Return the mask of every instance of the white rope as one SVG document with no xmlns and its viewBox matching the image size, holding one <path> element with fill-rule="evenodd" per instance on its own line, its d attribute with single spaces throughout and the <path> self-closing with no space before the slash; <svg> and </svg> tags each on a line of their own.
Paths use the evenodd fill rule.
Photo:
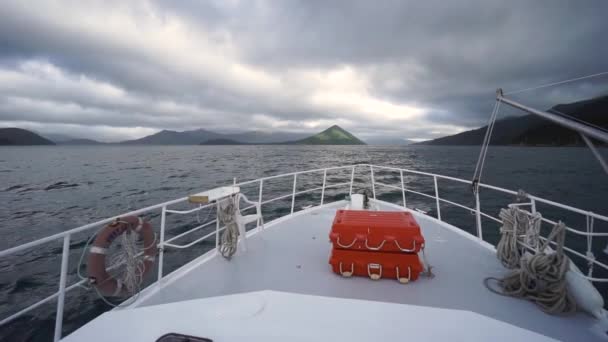
<svg viewBox="0 0 608 342">
<path fill-rule="evenodd" d="M 239 200 L 238 196 L 233 196 L 218 203 L 218 220 L 226 227 L 221 237 L 219 249 L 221 254 L 224 258 L 229 259 L 236 253 L 239 233 L 238 225 L 236 221 L 236 217 L 238 206 L 237 201 Z"/>
<path fill-rule="evenodd" d="M 128 294 L 134 294 L 137 292 L 143 278 L 143 274 L 145 269 L 143 258 L 137 258 L 137 256 L 139 249 L 137 244 L 139 236 L 137 234 L 127 231 L 119 236 L 120 241 L 122 248 L 118 253 L 111 255 L 108 268 L 119 267 L 124 265 L 123 269 L 118 271 L 115 279 L 119 280 L 124 286 Z"/>
<path fill-rule="evenodd" d="M 608 71 L 606 72 L 602 72 L 585 76 L 575 78 L 561 81 L 554 82 L 537 86 L 532 87 L 518 90 L 509 92 L 504 94 L 505 95 L 510 95 L 525 92 L 543 88 L 559 85 L 586 79 L 604 75 L 608 75 Z"/>
<path fill-rule="evenodd" d="M 499 216 L 503 222 L 503 226 L 500 228 L 501 238 L 497 245 L 497 257 L 506 268 L 511 269 L 517 268 L 520 264 L 522 250 L 518 244 L 518 236 L 526 236 L 526 240 L 536 244 L 533 248 L 539 245 L 528 235 L 528 231 L 539 232 L 542 217 L 537 212 L 532 218 L 522 211 L 516 208 L 509 208 L 500 210 Z"/>
<path fill-rule="evenodd" d="M 96 286 L 92 286 L 99 298 L 112 307 L 119 307 L 128 305 L 139 297 L 145 269 L 144 260 L 145 260 L 144 251 L 154 246 L 157 238 L 155 233 L 154 239 L 150 245 L 139 248 L 138 238 L 138 234 L 127 231 L 120 236 L 120 241 L 121 249 L 115 254 L 111 256 L 106 269 L 107 273 L 114 273 L 114 276 L 110 277 L 106 281 L 116 280 L 118 286 L 126 287 L 126 292 L 131 296 L 129 300 L 119 304 L 115 304 L 109 301 L 99 290 Z M 88 280 L 89 278 L 82 275 L 81 270 L 84 261 L 84 257 L 88 250 L 90 243 L 94 240 L 98 233 L 105 229 L 105 226 L 101 228 L 87 240 L 80 257 L 77 272 L 78 277 L 82 280 Z M 90 289 L 90 287 L 80 286 L 86 289 Z M 125 266 L 121 271 L 120 267 L 124 265 Z"/>
<path fill-rule="evenodd" d="M 487 278 L 483 281 L 488 289 L 498 294 L 524 298 L 533 301 L 545 312 L 551 314 L 560 314 L 571 313 L 576 310 L 576 303 L 567 288 L 566 274 L 569 270 L 570 260 L 564 253 L 563 249 L 565 241 L 566 227 L 562 222 L 558 222 L 554 227 L 546 240 L 539 244 L 539 251 L 532 255 L 524 253 L 518 245 L 518 235 L 527 239 L 533 235 L 537 235 L 530 241 L 539 240 L 541 218 L 539 214 L 529 214 L 516 208 L 502 209 L 500 215 L 503 220 L 502 237 L 497 248 L 497 256 L 506 267 L 512 268 L 520 267 L 502 279 Z M 498 291 L 488 284 L 490 280 L 495 280 L 502 289 Z M 557 246 L 555 251 L 550 249 L 549 244 L 552 240 Z M 527 221 L 522 215 L 533 217 Z"/>
</svg>

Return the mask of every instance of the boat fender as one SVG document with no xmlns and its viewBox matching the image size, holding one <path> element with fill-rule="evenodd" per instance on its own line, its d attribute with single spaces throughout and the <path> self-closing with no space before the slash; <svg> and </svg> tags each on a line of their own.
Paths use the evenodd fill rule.
<svg viewBox="0 0 608 342">
<path fill-rule="evenodd" d="M 130 295 L 120 279 L 113 278 L 107 271 L 106 258 L 106 254 L 108 249 L 114 240 L 121 235 L 129 231 L 139 234 L 144 244 L 144 257 L 141 266 L 137 275 L 137 281 L 141 282 L 144 277 L 153 267 L 157 250 L 155 235 L 151 224 L 139 217 L 133 216 L 117 218 L 114 222 L 104 227 L 97 235 L 89 251 L 87 269 L 89 276 L 89 281 L 103 296 L 121 296 Z"/>
<path fill-rule="evenodd" d="M 603 309 L 604 305 L 604 301 L 601 295 L 596 288 L 592 285 L 590 281 L 585 278 L 576 265 L 570 262 L 570 268 L 565 276 L 567 284 L 568 291 L 572 296 L 576 303 L 577 307 L 588 313 L 597 319 L 607 319 L 605 310 Z"/>
</svg>

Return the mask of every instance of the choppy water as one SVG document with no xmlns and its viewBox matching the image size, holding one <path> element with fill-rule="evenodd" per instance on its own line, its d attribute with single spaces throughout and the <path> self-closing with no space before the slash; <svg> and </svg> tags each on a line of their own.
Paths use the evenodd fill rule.
<svg viewBox="0 0 608 342">
<path fill-rule="evenodd" d="M 183 196 L 189 193 L 231 183 L 235 176 L 239 181 L 299 170 L 347 164 L 368 163 L 406 168 L 470 179 L 476 162 L 479 147 L 447 147 L 413 146 L 403 147 L 339 146 L 93 146 L 60 147 L 22 147 L 0 148 L 0 250 L 4 249 L 106 217 Z M 586 148 L 539 148 L 491 147 L 483 182 L 515 190 L 523 189 L 538 196 L 604 214 L 608 213 L 608 178 Z M 57 290 L 61 252 L 61 240 L 0 260 L 0 319 L 5 317 Z M 52 301 L 20 319 L 0 328 L 0 339 L 10 341 L 51 341 L 56 303 Z M 64 330 L 67 334 L 110 308 L 88 290 L 77 289 L 67 294 Z M 182 251 L 167 250 L 165 271 L 171 271 L 212 247 L 212 243 L 203 243 Z M 439 180 L 440 196 L 472 207 L 473 199 L 468 186 Z M 444 205 L 441 209 L 442 218 L 469 231 L 474 231 L 474 216 L 465 210 Z M 71 241 L 69 284 L 77 282 L 76 267 L 89 233 L 75 235 Z M 513 198 L 485 190 L 481 196 L 483 210 L 494 215 Z M 264 187 L 264 199 L 291 193 L 292 179 L 270 181 Z M 167 237 L 184 232 L 196 223 L 196 216 L 170 218 L 167 227 Z M 547 217 L 564 219 L 570 226 L 584 229 L 584 218 L 539 206 L 539 210 Z M 418 191 L 433 194 L 432 179 L 408 175 L 405 186 Z M 291 201 L 277 201 L 263 208 L 266 221 L 289 212 Z M 434 201 L 414 195 L 408 195 L 408 205 L 436 214 Z M 484 220 L 484 235 L 490 242 L 496 242 L 498 225 Z M 298 196 L 296 207 L 318 203 L 320 193 Z M 377 181 L 398 185 L 399 180 L 394 173 L 376 172 Z M 398 204 L 401 200 L 401 194 L 378 190 L 378 197 Z M 594 249 L 599 260 L 608 261 L 608 257 L 600 252 L 606 245 L 606 239 L 594 241 Z M 320 184 L 321 174 L 298 179 L 300 186 Z M 343 198 L 348 188 L 327 190 L 327 200 Z M 330 182 L 347 181 L 350 173 L 329 173 Z M 367 176 L 362 171 L 356 175 L 356 191 L 362 189 Z M 585 240 L 569 236 L 569 243 L 579 247 L 584 245 Z M 243 189 L 253 199 L 257 199 L 257 186 Z M 158 212 L 147 216 L 158 228 Z M 608 231 L 608 226 L 596 223 L 596 231 Z"/>
</svg>

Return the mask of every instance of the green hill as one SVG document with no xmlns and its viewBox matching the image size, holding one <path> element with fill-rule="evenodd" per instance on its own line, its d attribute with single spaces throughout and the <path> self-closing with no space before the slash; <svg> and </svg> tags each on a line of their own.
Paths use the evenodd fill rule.
<svg viewBox="0 0 608 342">
<path fill-rule="evenodd" d="M 365 145 L 365 143 L 347 131 L 336 125 L 335 125 L 317 134 L 304 139 L 292 142 L 295 144 L 310 145 Z"/>
<path fill-rule="evenodd" d="M 18 128 L 0 128 L 0 145 L 56 145 L 51 141 L 44 138 L 39 135 L 27 130 Z"/>
</svg>

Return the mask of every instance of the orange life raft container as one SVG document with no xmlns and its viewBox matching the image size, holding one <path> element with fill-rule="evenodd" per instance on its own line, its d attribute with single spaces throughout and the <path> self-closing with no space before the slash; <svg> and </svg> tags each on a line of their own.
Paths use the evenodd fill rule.
<svg viewBox="0 0 608 342">
<path fill-rule="evenodd" d="M 407 212 L 391 211 L 340 210 L 338 209 L 334 219 L 331 232 L 329 236 L 334 248 L 341 249 L 378 251 L 385 252 L 397 252 L 418 253 L 424 245 L 424 239 L 421 233 L 420 228 L 411 213 Z"/>
<path fill-rule="evenodd" d="M 340 249 L 333 249 L 331 255 L 329 262 L 332 266 L 334 272 L 345 277 L 356 276 L 364 276 L 374 280 L 382 278 L 395 279 L 402 283 L 406 283 L 418 279 L 419 275 L 424 269 L 417 254 L 403 253 L 388 253 L 366 252 L 355 251 Z"/>
<path fill-rule="evenodd" d="M 385 278 L 397 279 L 400 283 L 407 283 L 417 279 L 424 268 L 417 253 L 424 248 L 424 240 L 419 226 L 410 212 L 389 211 L 337 210 L 329 236 L 333 246 L 329 262 L 334 272 L 345 277 L 355 276 L 366 276 L 374 280 Z"/>
</svg>

